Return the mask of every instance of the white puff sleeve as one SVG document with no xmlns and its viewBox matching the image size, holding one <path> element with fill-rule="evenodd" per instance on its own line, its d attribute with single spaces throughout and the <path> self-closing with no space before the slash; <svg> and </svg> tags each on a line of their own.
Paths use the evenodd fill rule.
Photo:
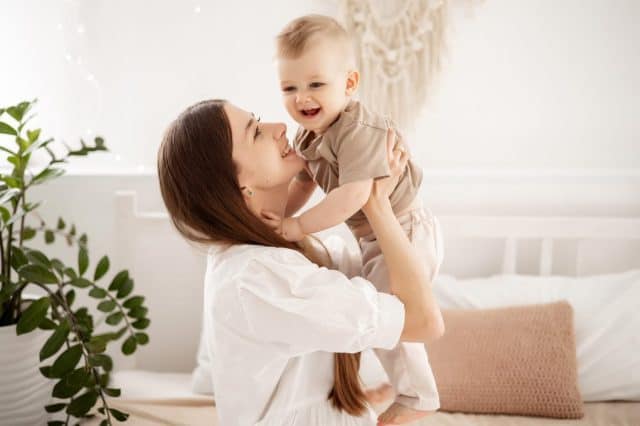
<svg viewBox="0 0 640 426">
<path fill-rule="evenodd" d="M 404 323 L 404 305 L 394 296 L 378 292 L 371 283 L 360 277 L 349 279 L 341 272 L 317 266 L 296 251 L 287 249 L 274 249 L 247 261 L 246 268 L 235 277 L 239 301 L 251 335 L 257 340 L 285 346 L 289 355 L 318 351 L 355 353 L 368 348 L 380 348 L 391 349 L 397 345 Z"/>
</svg>

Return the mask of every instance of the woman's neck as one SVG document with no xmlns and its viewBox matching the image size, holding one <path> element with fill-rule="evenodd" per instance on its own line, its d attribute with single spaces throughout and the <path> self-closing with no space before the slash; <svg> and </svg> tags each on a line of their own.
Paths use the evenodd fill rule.
<svg viewBox="0 0 640 426">
<path fill-rule="evenodd" d="M 261 217 L 261 211 L 268 211 L 276 214 L 281 217 L 284 217 L 288 196 L 288 185 L 282 185 L 284 186 L 273 188 L 267 191 L 263 190 L 256 191 L 250 202 L 250 209 L 259 217 Z"/>
</svg>

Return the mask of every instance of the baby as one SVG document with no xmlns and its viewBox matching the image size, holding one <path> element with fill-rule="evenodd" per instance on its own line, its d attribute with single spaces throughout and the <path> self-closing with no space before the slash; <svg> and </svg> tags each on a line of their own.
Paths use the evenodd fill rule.
<svg viewBox="0 0 640 426">
<path fill-rule="evenodd" d="M 303 235 L 320 231 L 345 222 L 358 241 L 363 256 L 363 275 L 381 291 L 390 292 L 389 277 L 381 250 L 361 208 L 369 198 L 373 180 L 389 175 L 386 146 L 387 130 L 390 125 L 384 117 L 372 112 L 353 98 L 359 83 L 351 41 L 346 31 L 333 18 L 317 15 L 310 15 L 296 19 L 287 25 L 277 37 L 277 63 L 284 104 L 289 114 L 300 126 L 294 141 L 296 153 L 307 160 L 308 166 L 290 185 L 285 217 L 281 222 L 282 236 L 291 241 L 299 241 Z M 392 351 L 376 350 L 376 354 L 384 367 L 397 394 L 395 402 L 380 417 L 381 422 L 406 423 L 425 416 L 439 408 L 439 397 L 424 345 L 419 343 L 400 343 Z M 417 196 L 422 179 L 422 171 L 410 160 L 390 198 L 394 212 L 415 248 L 420 253 L 434 278 L 442 261 L 441 239 L 436 219 L 422 207 Z M 306 203 L 317 183 L 327 195 L 321 202 L 297 217 L 290 217 Z"/>
</svg>

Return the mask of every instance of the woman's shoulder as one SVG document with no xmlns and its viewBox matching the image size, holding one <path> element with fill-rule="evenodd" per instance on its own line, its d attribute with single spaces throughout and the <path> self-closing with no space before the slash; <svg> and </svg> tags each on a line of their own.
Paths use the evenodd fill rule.
<svg viewBox="0 0 640 426">
<path fill-rule="evenodd" d="M 273 247 L 250 244 L 237 244 L 233 245 L 219 245 L 211 246 L 208 253 L 208 270 L 223 270 L 226 275 L 236 275 L 250 273 L 254 268 L 294 265 L 314 265 L 309 260 L 298 251 L 293 249 L 278 247 Z"/>
</svg>

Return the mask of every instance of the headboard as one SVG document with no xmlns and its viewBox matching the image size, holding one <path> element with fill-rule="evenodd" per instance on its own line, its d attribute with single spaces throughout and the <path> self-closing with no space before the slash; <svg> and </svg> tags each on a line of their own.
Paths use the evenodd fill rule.
<svg viewBox="0 0 640 426">
<path fill-rule="evenodd" d="M 622 271 L 640 267 L 640 218 L 586 217 L 453 216 L 439 216 L 445 240 L 445 260 L 441 272 L 459 277 L 484 276 L 500 273 L 582 275 Z M 205 269 L 206 253 L 184 241 L 174 229 L 166 213 L 138 211 L 135 191 L 118 191 L 116 195 L 116 211 L 118 254 L 119 263 L 130 270 L 136 284 L 136 291 L 146 296 L 151 324 L 148 331 L 152 342 L 137 351 L 133 357 L 126 357 L 113 353 L 118 368 L 139 368 L 148 370 L 189 372 L 194 366 L 201 325 L 202 301 L 202 285 Z M 358 245 L 343 224 L 321 234 L 341 234 L 351 245 Z"/>
</svg>

